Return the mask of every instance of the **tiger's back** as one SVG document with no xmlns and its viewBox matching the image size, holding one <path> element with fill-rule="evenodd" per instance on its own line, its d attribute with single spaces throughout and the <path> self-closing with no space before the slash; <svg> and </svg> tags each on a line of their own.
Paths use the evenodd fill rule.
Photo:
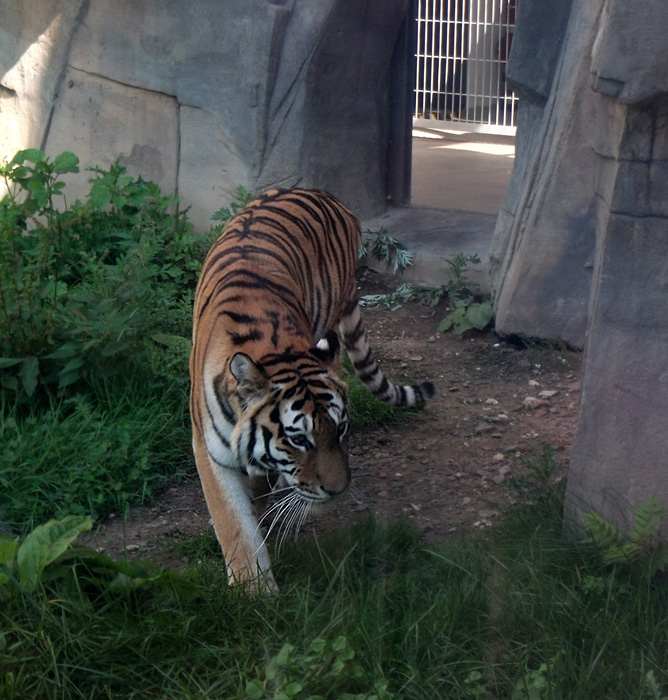
<svg viewBox="0 0 668 700">
<path fill-rule="evenodd" d="M 347 455 L 348 420 L 346 386 L 338 377 L 339 331 L 358 375 L 373 394 L 390 403 L 412 405 L 423 401 L 434 392 L 430 383 L 397 388 L 382 375 L 367 341 L 357 301 L 355 270 L 361 235 L 357 219 L 328 193 L 300 189 L 272 190 L 252 202 L 232 220 L 206 257 L 197 289 L 194 308 L 193 347 L 191 358 L 191 411 L 195 457 L 206 498 L 231 579 L 269 588 L 275 586 L 253 503 L 265 496 L 280 475 L 291 489 L 295 507 L 307 514 L 343 491 L 350 482 Z"/>
<path fill-rule="evenodd" d="M 194 317 L 194 340 L 202 325 L 215 334 L 218 341 L 233 350 L 249 343 L 265 352 L 274 352 L 289 345 L 311 347 L 313 338 L 320 339 L 341 317 L 346 301 L 355 295 L 355 265 L 361 237 L 359 227 L 353 215 L 327 193 L 294 189 L 290 190 L 273 190 L 252 202 L 231 222 L 210 251 L 204 264 L 197 290 Z"/>
</svg>

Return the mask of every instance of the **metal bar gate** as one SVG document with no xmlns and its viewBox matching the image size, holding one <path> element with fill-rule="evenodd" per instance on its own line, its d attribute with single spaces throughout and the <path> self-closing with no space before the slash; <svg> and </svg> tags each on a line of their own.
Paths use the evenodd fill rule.
<svg viewBox="0 0 668 700">
<path fill-rule="evenodd" d="M 505 70 L 512 41 L 517 0 L 418 0 L 415 102 L 414 113 L 414 125 L 435 128 L 444 128 L 502 134 L 515 134 L 517 98 L 507 86 Z"/>
</svg>

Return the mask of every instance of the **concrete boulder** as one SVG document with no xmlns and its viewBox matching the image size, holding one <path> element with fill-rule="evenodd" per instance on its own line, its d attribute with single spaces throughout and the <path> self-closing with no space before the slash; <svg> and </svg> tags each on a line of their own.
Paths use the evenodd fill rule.
<svg viewBox="0 0 668 700">
<path fill-rule="evenodd" d="M 133 174 L 155 180 L 167 194 L 179 194 L 198 228 L 207 228 L 213 211 L 232 200 L 238 184 L 254 192 L 273 186 L 299 185 L 326 188 L 342 198 L 360 216 L 373 216 L 386 208 L 388 195 L 400 196 L 408 188 L 396 180 L 408 179 L 402 150 L 389 154 L 408 124 L 392 124 L 390 100 L 397 98 L 397 64 L 403 72 L 409 63 L 393 61 L 397 44 L 405 35 L 409 0 L 377 0 L 352 6 L 342 0 L 284 0 L 172 1 L 154 0 L 89 0 L 8 0 L 0 5 L 0 100 L 0 147 L 5 158 L 24 147 L 41 147 L 51 158 L 64 149 L 73 151 L 82 159 L 82 175 L 70 178 L 69 197 L 83 197 L 88 192 L 86 166 L 106 166 L 118 159 Z"/>
<path fill-rule="evenodd" d="M 522 4 L 509 72 L 524 99 L 520 108 L 516 167 L 493 235 L 491 267 L 497 329 L 500 333 L 560 340 L 586 349 L 581 404 L 567 487 L 567 521 L 577 527 L 588 509 L 598 512 L 623 530 L 630 526 L 634 511 L 651 496 L 668 503 L 665 456 L 668 452 L 668 308 L 668 80 L 665 69 L 668 53 L 663 31 L 668 24 L 668 6 L 659 0 L 636 5 L 620 0 L 573 1 L 560 52 L 543 51 L 549 24 L 523 28 Z M 538 59 L 533 69 L 514 67 L 516 57 L 528 57 L 533 49 Z M 540 15 L 540 6 L 553 4 L 538 0 L 529 7 L 527 22 Z M 539 60 L 542 55 L 556 56 L 556 64 Z"/>
</svg>

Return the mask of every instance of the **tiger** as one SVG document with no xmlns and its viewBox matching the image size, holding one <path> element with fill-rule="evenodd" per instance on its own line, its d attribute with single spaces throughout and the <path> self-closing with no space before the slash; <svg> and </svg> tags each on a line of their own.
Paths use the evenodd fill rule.
<svg viewBox="0 0 668 700">
<path fill-rule="evenodd" d="M 372 394 L 391 405 L 412 406 L 424 403 L 436 391 L 431 381 L 400 387 L 388 381 L 377 364 L 362 321 L 355 274 L 362 233 L 357 219 L 335 197 L 323 191 L 293 188 L 270 190 L 247 204 L 227 225 L 206 256 L 195 291 L 190 372 L 191 380 L 190 407 L 194 455 L 209 514 L 224 557 L 229 583 L 246 585 L 253 591 L 272 591 L 278 589 L 260 524 L 268 499 L 280 476 L 282 488 L 305 514 L 318 511 L 346 490 L 350 481 L 348 446 L 350 427 L 346 384 L 339 378 L 340 336 L 357 375 Z"/>
</svg>

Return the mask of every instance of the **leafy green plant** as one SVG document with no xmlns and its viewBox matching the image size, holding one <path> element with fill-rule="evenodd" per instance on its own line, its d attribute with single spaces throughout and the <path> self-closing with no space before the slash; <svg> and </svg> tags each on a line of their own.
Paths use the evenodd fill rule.
<svg viewBox="0 0 668 700">
<path fill-rule="evenodd" d="M 65 184 L 61 176 L 78 170 L 78 158 L 67 151 L 51 161 L 38 149 L 26 149 L 0 168 L 8 193 L 0 203 L 0 383 L 5 389 L 30 398 L 38 388 L 63 390 L 90 376 L 107 376 L 119 371 L 132 354 L 134 367 L 148 339 L 158 332 L 189 336 L 190 303 L 202 259 L 212 239 L 194 235 L 184 212 L 179 214 L 177 198 L 163 196 L 156 184 L 132 177 L 117 162 L 107 170 L 93 167 L 90 194 L 85 204 L 78 201 L 68 206 L 64 197 Z"/>
<path fill-rule="evenodd" d="M 480 264 L 480 257 L 476 254 L 466 254 L 461 252 L 456 255 L 446 259 L 451 279 L 441 289 L 447 296 L 452 308 L 451 312 L 439 323 L 437 330 L 441 332 L 451 330 L 459 334 L 471 329 L 484 330 L 491 322 L 493 318 L 493 307 L 490 299 L 481 297 L 478 291 L 477 285 L 473 284 L 466 280 L 466 272 L 470 264 Z"/>
<path fill-rule="evenodd" d="M 193 293 L 202 263 L 215 234 L 196 235 L 175 197 L 163 196 L 156 184 L 128 174 L 119 163 L 91 169 L 90 192 L 85 201 L 67 202 L 64 177 L 78 170 L 78 158 L 68 151 L 51 159 L 38 149 L 26 149 L 0 167 L 7 191 L 0 204 L 0 494 L 1 517 L 19 530 L 67 513 L 100 515 L 113 511 L 123 514 L 130 504 L 149 499 L 172 476 L 183 472 L 190 461 L 187 412 L 188 368 Z"/>
<path fill-rule="evenodd" d="M 531 507 L 540 509 L 557 519 L 562 518 L 566 481 L 557 475 L 557 464 L 555 456 L 555 450 L 549 445 L 545 444 L 533 450 L 528 455 L 521 458 L 522 469 L 510 477 L 507 482 L 522 498 Z"/>
<path fill-rule="evenodd" d="M 493 318 L 493 309 L 491 301 L 475 302 L 468 299 L 459 299 L 455 301 L 455 307 L 439 324 L 437 328 L 438 332 L 444 332 L 452 329 L 455 333 L 460 334 L 472 329 L 483 330 L 487 327 Z"/>
<path fill-rule="evenodd" d="M 476 254 L 468 254 L 460 252 L 455 255 L 445 259 L 445 261 L 449 268 L 448 272 L 451 278 L 444 287 L 451 298 L 459 298 L 470 295 L 477 292 L 477 285 L 474 285 L 466 279 L 466 273 L 470 264 L 480 264 L 480 257 Z"/>
<path fill-rule="evenodd" d="M 7 587 L 10 577 L 16 579 L 19 587 L 28 594 L 34 592 L 38 585 L 46 568 L 58 560 L 80 533 L 92 529 L 93 520 L 87 516 L 69 516 L 61 520 L 51 520 L 45 524 L 37 527 L 19 544 L 19 538 L 0 537 L 0 599 L 9 595 Z"/>
<path fill-rule="evenodd" d="M 90 591 L 95 590 L 121 594 L 164 586 L 178 589 L 182 597 L 192 597 L 192 588 L 182 576 L 167 570 L 151 570 L 135 562 L 119 562 L 91 549 L 73 546 L 75 541 L 82 533 L 92 530 L 93 520 L 88 516 L 69 515 L 59 520 L 51 520 L 33 530 L 22 540 L 0 536 L 0 600 L 8 601 L 14 593 L 35 594 L 40 586 L 51 585 L 73 576 Z"/>
<path fill-rule="evenodd" d="M 552 679 L 555 663 L 558 657 L 554 657 L 549 663 L 541 663 L 537 669 L 528 670 L 525 675 L 518 680 L 514 688 L 511 696 L 511 700 L 548 700 L 552 695 Z"/>
<path fill-rule="evenodd" d="M 480 295 L 476 285 L 467 281 L 465 274 L 470 264 L 480 264 L 480 258 L 475 254 L 461 253 L 446 259 L 451 278 L 446 284 L 439 287 L 417 287 L 406 283 L 399 285 L 393 293 L 385 294 L 363 295 L 359 302 L 364 306 L 385 308 L 391 310 L 397 309 L 407 302 L 414 301 L 429 307 L 433 307 L 446 298 L 453 308 L 449 314 L 441 320 L 437 328 L 438 332 L 453 331 L 459 334 L 472 329 L 483 330 L 488 327 L 493 319 L 493 308 L 491 300 Z M 404 245 L 390 237 L 382 230 L 373 244 L 365 244 L 362 249 L 362 254 L 372 254 L 380 260 L 393 264 L 393 270 L 402 269 L 398 263 Z"/>
<path fill-rule="evenodd" d="M 220 232 L 229 222 L 233 218 L 252 200 L 252 196 L 248 190 L 239 184 L 235 191 L 236 199 L 232 201 L 229 205 L 219 208 L 211 217 L 214 222 L 218 222 L 215 228 L 216 232 Z"/>
<path fill-rule="evenodd" d="M 468 673 L 464 681 L 464 687 L 462 688 L 463 696 L 480 700 L 487 695 L 487 690 L 483 680 L 483 674 L 477 670 L 473 670 Z"/>
<path fill-rule="evenodd" d="M 656 678 L 653 670 L 649 670 L 646 674 L 644 681 L 644 689 L 647 700 L 668 700 L 668 696 L 664 695 Z"/>
<path fill-rule="evenodd" d="M 340 636 L 330 642 L 322 638 L 314 639 L 305 653 L 298 653 L 293 645 L 285 643 L 277 654 L 269 661 L 264 670 L 263 678 L 259 677 L 248 682 L 245 689 L 246 697 L 252 700 L 288 700 L 292 698 L 307 700 L 325 700 L 325 696 L 317 692 L 316 688 L 325 687 L 329 689 L 328 697 L 334 696 L 342 700 L 392 700 L 395 696 L 388 690 L 387 682 L 383 679 L 376 681 L 373 688 L 365 692 L 346 693 L 341 687 L 348 688 L 356 682 L 363 685 L 366 675 L 354 652 L 345 636 Z"/>
<path fill-rule="evenodd" d="M 382 226 L 376 233 L 366 232 L 363 238 L 359 253 L 360 258 L 369 255 L 381 262 L 385 263 L 391 268 L 393 273 L 405 270 L 413 264 L 414 258 L 414 254 L 410 252 L 404 244 L 388 234 L 387 230 Z"/>
<path fill-rule="evenodd" d="M 360 305 L 369 307 L 384 308 L 390 310 L 395 310 L 401 307 L 404 303 L 417 300 L 418 296 L 416 289 L 410 283 L 403 283 L 398 286 L 394 292 L 387 294 L 377 294 L 363 295 L 360 299 Z"/>
<path fill-rule="evenodd" d="M 668 543 L 660 541 L 660 531 L 668 512 L 667 506 L 659 501 L 654 494 L 639 504 L 633 514 L 633 521 L 628 533 L 624 533 L 615 525 L 596 512 L 592 511 L 584 514 L 584 524 L 587 535 L 585 542 L 594 546 L 599 554 L 602 564 L 609 565 L 639 566 L 648 572 L 650 576 L 668 567 Z"/>
</svg>

